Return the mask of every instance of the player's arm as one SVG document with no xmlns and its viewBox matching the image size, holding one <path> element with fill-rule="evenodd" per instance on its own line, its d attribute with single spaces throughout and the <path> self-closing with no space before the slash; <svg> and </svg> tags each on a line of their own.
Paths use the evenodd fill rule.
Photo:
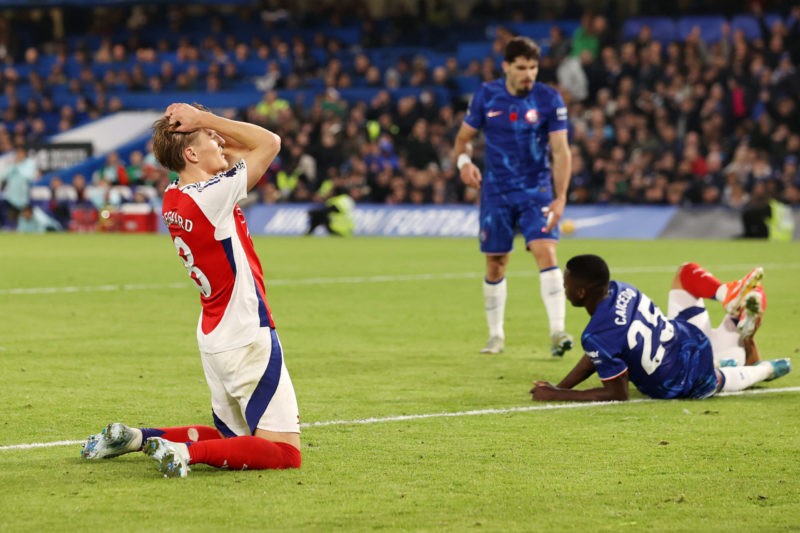
<svg viewBox="0 0 800 533">
<path fill-rule="evenodd" d="M 745 361 L 745 365 L 753 365 L 761 361 L 760 353 L 753 336 L 742 337 L 742 344 L 745 351 L 746 358 Z"/>
<path fill-rule="evenodd" d="M 572 390 L 574 386 L 584 381 L 595 372 L 595 367 L 590 358 L 584 355 L 566 377 L 557 385 L 543 381 L 536 381 L 530 392 L 533 400 L 544 401 L 626 401 L 628 397 L 628 381 L 627 370 L 619 375 L 607 380 L 602 381 L 603 386 L 585 390 Z"/>
<path fill-rule="evenodd" d="M 459 171 L 460 178 L 465 185 L 476 188 L 480 188 L 482 178 L 481 173 L 477 166 L 471 161 L 472 153 L 472 141 L 478 136 L 478 130 L 463 122 L 455 138 L 454 153 L 456 161 L 456 165 Z"/>
<path fill-rule="evenodd" d="M 552 167 L 554 191 L 554 198 L 549 206 L 546 214 L 548 223 L 544 231 L 549 232 L 554 228 L 563 215 L 566 204 L 571 173 L 571 153 L 568 141 L 567 130 L 554 131 L 549 134 L 549 141 L 552 157 Z"/>
<path fill-rule="evenodd" d="M 169 106 L 165 114 L 175 126 L 176 131 L 190 131 L 202 128 L 207 128 L 216 131 L 225 141 L 227 153 L 244 160 L 247 166 L 248 174 L 247 185 L 248 191 L 259 181 L 280 150 L 281 141 L 279 136 L 268 130 L 257 125 L 228 119 L 183 103 L 177 103 Z"/>
</svg>

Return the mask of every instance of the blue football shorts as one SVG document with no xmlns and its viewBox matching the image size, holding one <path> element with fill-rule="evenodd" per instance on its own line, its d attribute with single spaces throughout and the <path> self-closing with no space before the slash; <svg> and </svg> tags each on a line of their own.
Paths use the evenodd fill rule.
<svg viewBox="0 0 800 533">
<path fill-rule="evenodd" d="M 559 232 L 557 225 L 551 232 L 544 232 L 543 229 L 546 225 L 546 218 L 544 211 L 550 203 L 544 204 L 531 200 L 526 202 L 500 206 L 480 204 L 480 231 L 479 235 L 481 252 L 487 254 L 505 254 L 513 251 L 513 242 L 517 231 L 523 235 L 526 243 L 536 240 L 545 239 L 558 240 Z"/>
</svg>

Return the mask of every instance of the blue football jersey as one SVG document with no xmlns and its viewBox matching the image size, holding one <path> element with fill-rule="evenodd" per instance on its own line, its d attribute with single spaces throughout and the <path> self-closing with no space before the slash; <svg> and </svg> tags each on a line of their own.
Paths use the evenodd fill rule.
<svg viewBox="0 0 800 533">
<path fill-rule="evenodd" d="M 549 133 L 567 129 L 567 109 L 561 96 L 556 90 L 542 83 L 535 83 L 527 96 L 521 97 L 511 95 L 507 90 L 504 78 L 481 84 L 472 97 L 465 120 L 468 125 L 476 129 L 483 129 L 486 144 L 485 163 L 482 186 L 482 202 L 503 203 L 523 201 L 533 196 L 542 198 L 542 203 L 548 203 L 552 196 Z"/>
<path fill-rule="evenodd" d="M 658 307 L 642 292 L 628 284 L 612 281 L 609 290 L 609 296 L 600 303 L 584 331 L 581 340 L 584 351 L 590 357 L 601 380 L 613 379 L 628 370 L 630 381 L 644 394 L 653 398 L 703 398 L 713 394 L 717 384 L 710 341 L 699 329 L 685 321 L 667 319 Z"/>
</svg>

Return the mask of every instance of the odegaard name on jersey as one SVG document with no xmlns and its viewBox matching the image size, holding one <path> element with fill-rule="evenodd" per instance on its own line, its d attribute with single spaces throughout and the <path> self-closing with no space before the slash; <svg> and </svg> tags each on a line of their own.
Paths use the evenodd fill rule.
<svg viewBox="0 0 800 533">
<path fill-rule="evenodd" d="M 167 226 L 176 225 L 188 232 L 191 232 L 193 227 L 193 223 L 191 219 L 184 219 L 175 209 L 170 211 L 162 214 L 164 221 Z"/>
</svg>

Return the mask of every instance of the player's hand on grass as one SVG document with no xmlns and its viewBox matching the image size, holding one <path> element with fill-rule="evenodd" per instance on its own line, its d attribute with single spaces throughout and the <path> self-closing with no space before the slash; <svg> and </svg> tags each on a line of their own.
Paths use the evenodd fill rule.
<svg viewBox="0 0 800 533">
<path fill-rule="evenodd" d="M 558 388 L 550 382 L 544 381 L 536 381 L 533 388 L 530 391 L 533 400 L 538 401 L 548 401 L 554 399 Z"/>
</svg>

